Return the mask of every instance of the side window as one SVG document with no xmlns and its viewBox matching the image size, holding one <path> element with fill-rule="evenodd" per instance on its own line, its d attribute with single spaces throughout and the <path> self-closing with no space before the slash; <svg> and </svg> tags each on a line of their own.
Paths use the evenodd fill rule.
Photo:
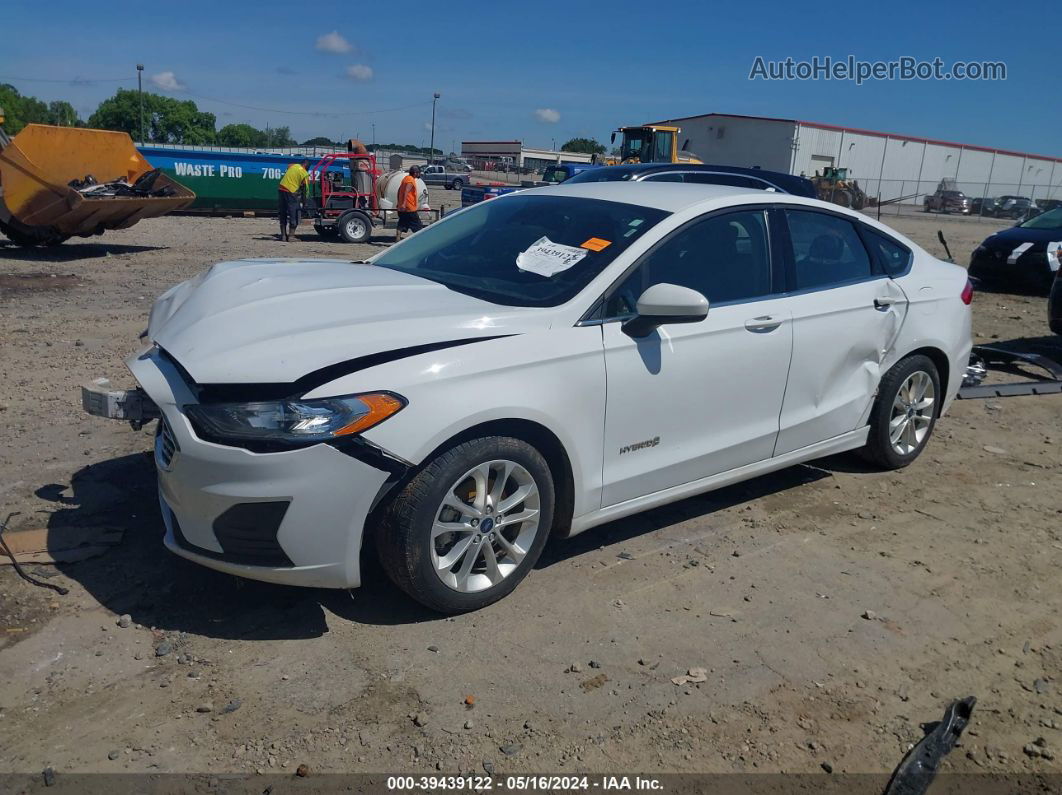
<svg viewBox="0 0 1062 795">
<path fill-rule="evenodd" d="M 912 255 L 908 249 L 897 242 L 878 232 L 863 225 L 862 232 L 867 243 L 884 272 L 890 276 L 899 276 L 905 272 L 910 262 Z"/>
<path fill-rule="evenodd" d="M 836 216 L 814 212 L 786 210 L 793 249 L 797 290 L 812 289 L 865 279 L 872 277 L 872 268 L 868 254 L 853 224 L 847 220 Z"/>
<path fill-rule="evenodd" d="M 699 291 L 713 304 L 754 299 L 771 294 L 771 274 L 767 227 L 763 210 L 749 210 L 718 215 L 691 224 L 674 235 L 648 254 L 610 297 L 605 309 L 605 317 L 617 317 L 634 314 L 638 297 L 649 287 L 659 283 L 672 283 Z"/>
</svg>

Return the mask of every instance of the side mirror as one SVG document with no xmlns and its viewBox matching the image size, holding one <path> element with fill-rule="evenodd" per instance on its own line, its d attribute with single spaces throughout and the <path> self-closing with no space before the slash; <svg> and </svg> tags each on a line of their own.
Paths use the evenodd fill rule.
<svg viewBox="0 0 1062 795">
<path fill-rule="evenodd" d="M 610 140 L 611 143 L 614 144 L 616 139 L 616 133 L 612 132 Z"/>
<path fill-rule="evenodd" d="M 708 300 L 700 293 L 692 289 L 668 283 L 661 283 L 652 286 L 645 290 L 637 301 L 636 316 L 623 323 L 622 330 L 631 337 L 644 337 L 661 325 L 680 323 L 693 323 L 702 321 L 707 316 L 709 305 Z"/>
</svg>

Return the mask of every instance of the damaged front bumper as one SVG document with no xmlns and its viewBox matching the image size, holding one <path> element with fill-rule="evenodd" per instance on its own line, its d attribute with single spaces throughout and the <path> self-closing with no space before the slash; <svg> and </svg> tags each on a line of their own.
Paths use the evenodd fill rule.
<svg viewBox="0 0 1062 795">
<path fill-rule="evenodd" d="M 161 418 L 161 412 L 144 390 L 138 387 L 131 390 L 120 390 L 112 389 L 109 379 L 98 378 L 82 386 L 82 406 L 85 412 L 91 415 L 112 419 L 128 421 L 135 430 L 139 430 L 145 423 Z"/>
<path fill-rule="evenodd" d="M 198 401 L 193 387 L 175 365 L 151 345 L 126 361 L 140 388 L 117 391 L 103 378 L 82 387 L 83 407 L 92 415 L 128 421 L 138 428 L 151 419 L 160 419 L 154 448 L 160 506 L 166 530 L 163 542 L 170 551 L 207 567 L 251 579 L 308 587 L 353 588 L 361 583 L 359 560 L 364 531 L 370 512 L 395 475 L 396 463 L 374 448 L 345 450 L 325 444 L 263 454 L 201 439 L 186 416 L 185 407 Z"/>
</svg>

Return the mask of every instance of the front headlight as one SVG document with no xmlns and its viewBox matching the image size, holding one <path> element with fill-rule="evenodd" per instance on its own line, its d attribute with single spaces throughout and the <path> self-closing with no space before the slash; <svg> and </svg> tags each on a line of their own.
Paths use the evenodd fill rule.
<svg viewBox="0 0 1062 795">
<path fill-rule="evenodd" d="M 285 443 L 308 443 L 323 442 L 360 433 L 376 425 L 401 410 L 406 404 L 405 399 L 388 391 L 348 396 L 318 399 L 187 405 L 185 409 L 198 434 L 208 439 L 243 441 L 272 441 Z"/>
</svg>

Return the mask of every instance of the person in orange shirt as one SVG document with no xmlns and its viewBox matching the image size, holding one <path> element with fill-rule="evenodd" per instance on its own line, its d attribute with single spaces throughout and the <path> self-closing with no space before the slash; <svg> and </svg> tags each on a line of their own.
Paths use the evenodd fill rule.
<svg viewBox="0 0 1062 795">
<path fill-rule="evenodd" d="M 418 213 L 417 179 L 420 175 L 420 168 L 414 165 L 410 167 L 407 174 L 400 183 L 397 199 L 398 221 L 396 229 L 396 242 L 401 240 L 404 231 L 415 232 L 423 228 L 423 224 Z"/>
</svg>

